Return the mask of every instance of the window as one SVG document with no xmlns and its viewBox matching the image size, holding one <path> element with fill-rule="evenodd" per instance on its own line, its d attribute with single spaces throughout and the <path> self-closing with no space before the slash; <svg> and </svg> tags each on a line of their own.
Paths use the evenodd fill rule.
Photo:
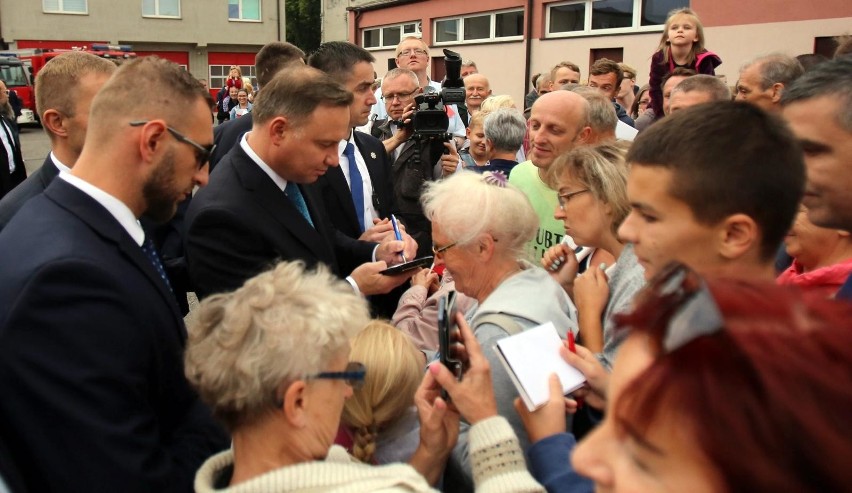
<svg viewBox="0 0 852 493">
<path fill-rule="evenodd" d="M 142 0 L 142 15 L 146 17 L 169 17 L 176 18 L 180 17 L 180 0 Z"/>
<path fill-rule="evenodd" d="M 261 11 L 260 4 L 261 0 L 228 0 L 228 12 L 229 20 L 240 21 L 261 21 Z"/>
<path fill-rule="evenodd" d="M 513 10 L 435 20 L 434 33 L 435 44 L 443 44 L 473 42 L 489 42 L 522 39 L 524 30 L 524 10 Z"/>
<path fill-rule="evenodd" d="M 689 6 L 689 0 L 576 0 L 569 2 L 561 2 L 548 6 L 546 15 L 547 37 L 559 37 L 596 34 L 604 34 L 624 32 L 660 31 L 666 20 L 668 12 L 674 9 Z"/>
<path fill-rule="evenodd" d="M 87 0 L 43 0 L 43 11 L 47 13 L 79 14 L 87 14 Z"/>
<path fill-rule="evenodd" d="M 229 74 L 231 65 L 209 65 L 209 89 L 217 91 L 225 86 L 225 82 Z M 255 65 L 240 65 L 239 67 L 244 78 L 248 77 L 253 88 L 257 91 L 258 85 L 256 77 Z"/>
<path fill-rule="evenodd" d="M 365 29 L 362 32 L 362 46 L 367 49 L 374 48 L 395 48 L 404 37 L 414 36 L 421 37 L 420 22 L 408 22 L 408 23 Z"/>
</svg>

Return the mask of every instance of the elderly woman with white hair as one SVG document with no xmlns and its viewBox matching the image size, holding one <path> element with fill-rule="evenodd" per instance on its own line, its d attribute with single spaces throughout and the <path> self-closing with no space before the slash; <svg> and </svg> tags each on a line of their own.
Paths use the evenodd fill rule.
<svg viewBox="0 0 852 493">
<path fill-rule="evenodd" d="M 422 197 L 425 213 L 432 223 L 433 252 L 436 264 L 443 264 L 453 276 L 457 290 L 478 301 L 465 316 L 491 365 L 493 382 L 499 415 L 506 417 L 514 428 L 524 450 L 529 444 L 521 420 L 514 410 L 513 401 L 518 395 L 510 377 L 492 347 L 497 340 L 551 321 L 564 339 L 568 331 L 577 332 L 577 325 L 573 317 L 573 305 L 563 289 L 545 270 L 522 259 L 525 246 L 538 229 L 538 218 L 524 193 L 508 183 L 503 173 L 487 172 L 480 174 L 464 171 L 440 182 L 429 184 Z M 459 442 L 464 449 L 464 438 Z"/>
<path fill-rule="evenodd" d="M 355 461 L 340 446 L 332 446 L 345 402 L 368 371 L 363 364 L 349 361 L 351 340 L 370 320 L 366 301 L 324 267 L 308 273 L 301 262 L 282 263 L 248 281 L 235 292 L 211 296 L 202 303 L 189 329 L 189 341 L 185 358 L 186 375 L 217 418 L 224 422 L 232 434 L 232 448 L 208 459 L 196 474 L 195 491 L 201 493 L 218 491 L 251 493 L 332 491 L 341 492 L 410 492 L 433 491 L 429 483 L 437 483 L 450 451 L 457 438 L 459 417 L 438 395 L 438 388 L 431 377 L 423 380 L 415 395 L 421 427 L 420 443 L 408 464 L 373 466 Z M 473 415 L 476 438 L 474 457 L 482 466 L 477 470 L 480 491 L 508 492 L 523 491 L 543 491 L 525 469 L 515 437 L 505 420 L 481 408 L 494 409 L 487 398 Z M 466 397 L 454 390 L 460 400 Z"/>
</svg>

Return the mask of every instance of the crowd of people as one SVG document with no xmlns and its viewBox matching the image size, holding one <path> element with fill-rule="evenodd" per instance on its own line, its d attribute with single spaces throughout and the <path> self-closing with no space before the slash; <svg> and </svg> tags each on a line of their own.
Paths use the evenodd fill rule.
<svg viewBox="0 0 852 493">
<path fill-rule="evenodd" d="M 14 122 L 0 114 L 0 390 L 0 491 L 350 492 L 401 491 L 588 493 L 592 491 L 799 492 L 850 491 L 852 442 L 852 303 L 852 41 L 842 43 L 832 61 L 770 53 L 743 65 L 733 90 L 714 73 L 724 54 L 711 53 L 697 13 L 681 8 L 670 13 L 642 88 L 635 84 L 642 71 L 608 59 L 595 60 L 586 78 L 577 64 L 564 60 L 536 77 L 522 107 L 494 89 L 472 60 L 461 64 L 466 101 L 444 106 L 438 133 L 414 126 L 422 93 L 441 84 L 428 78 L 429 46 L 417 37 L 404 38 L 396 48 L 396 66 L 377 81 L 372 53 L 349 42 L 328 41 L 309 55 L 290 43 L 270 42 L 256 54 L 257 89 L 234 66 L 217 96 L 175 63 L 149 56 L 116 64 L 83 52 L 62 53 L 37 74 L 36 106 L 52 150 L 39 170 L 26 178 Z M 563 343 L 558 355 L 585 376 L 585 385 L 566 396 L 557 375 L 549 376 L 549 399 L 533 411 L 524 404 L 495 343 L 551 322 Z M 440 324 L 458 327 L 451 343 L 461 375 L 443 364 Z"/>
</svg>

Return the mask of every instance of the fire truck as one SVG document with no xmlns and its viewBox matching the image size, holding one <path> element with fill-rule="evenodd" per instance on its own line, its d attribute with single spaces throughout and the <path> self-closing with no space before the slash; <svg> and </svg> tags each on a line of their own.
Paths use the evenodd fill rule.
<svg viewBox="0 0 852 493">
<path fill-rule="evenodd" d="M 42 48 L 0 51 L 0 77 L 6 81 L 7 88 L 15 91 L 22 104 L 22 114 L 18 119 L 19 123 L 26 123 L 38 121 L 35 103 L 34 85 L 36 75 L 50 60 L 63 53 L 71 51 L 81 51 L 112 60 L 118 63 L 124 60 L 137 57 L 130 45 L 117 45 L 93 44 L 89 46 L 75 47 L 71 49 L 60 49 Z"/>
</svg>

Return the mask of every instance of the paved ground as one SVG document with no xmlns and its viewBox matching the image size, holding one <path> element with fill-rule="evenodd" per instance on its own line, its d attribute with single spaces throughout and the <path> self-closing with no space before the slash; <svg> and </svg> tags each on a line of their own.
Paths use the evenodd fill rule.
<svg viewBox="0 0 852 493">
<path fill-rule="evenodd" d="M 43 129 L 39 126 L 30 124 L 25 126 L 20 126 L 20 138 L 23 155 L 26 163 L 26 167 L 28 175 L 40 168 L 50 151 L 50 141 Z"/>
</svg>

